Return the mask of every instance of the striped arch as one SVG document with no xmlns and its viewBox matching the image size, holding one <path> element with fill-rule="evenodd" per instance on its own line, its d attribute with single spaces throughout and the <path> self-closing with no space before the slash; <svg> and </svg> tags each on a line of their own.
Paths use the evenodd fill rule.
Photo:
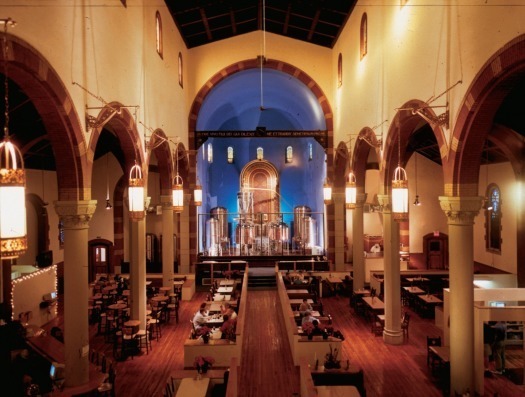
<svg viewBox="0 0 525 397">
<path fill-rule="evenodd" d="M 191 106 L 189 117 L 189 124 L 190 166 L 190 179 L 194 182 L 196 173 L 195 144 L 195 130 L 200 109 L 206 97 L 215 87 L 219 83 L 226 78 L 236 73 L 241 71 L 260 67 L 260 62 L 257 58 L 240 61 L 228 66 L 218 72 L 207 81 L 198 92 Z M 333 175 L 333 150 L 334 146 L 333 137 L 333 113 L 330 105 L 328 99 L 314 79 L 297 67 L 282 61 L 272 59 L 268 59 L 264 65 L 265 68 L 277 70 L 288 74 L 299 80 L 308 87 L 316 97 L 321 108 L 324 114 L 327 131 L 327 142 L 326 146 L 327 160 L 327 176 L 332 179 Z M 328 242 L 327 247 L 329 259 L 334 259 L 334 251 L 335 241 L 334 230 L 335 226 L 333 205 L 327 207 L 327 216 Z M 192 257 L 196 258 L 197 237 L 192 234 L 190 245 Z M 190 212 L 190 225 L 197 225 L 196 212 L 193 207 Z"/>
<path fill-rule="evenodd" d="M 459 110 L 451 142 L 448 160 L 444 165 L 445 185 L 445 196 L 478 196 L 478 189 L 479 171 L 484 142 L 493 126 L 494 115 L 500 107 L 503 100 L 513 87 L 515 82 L 525 78 L 525 35 L 522 34 L 505 45 L 486 62 L 477 74 L 466 93 L 463 102 Z"/>
<path fill-rule="evenodd" d="M 55 157 L 58 187 L 58 200 L 89 200 L 91 196 L 91 188 L 90 169 L 84 155 L 86 147 L 82 126 L 70 95 L 56 71 L 38 51 L 18 37 L 6 34 L 9 77 L 27 94 L 41 117 L 51 143 Z M 0 50 L 0 63 L 4 63 L 4 52 Z"/>
</svg>

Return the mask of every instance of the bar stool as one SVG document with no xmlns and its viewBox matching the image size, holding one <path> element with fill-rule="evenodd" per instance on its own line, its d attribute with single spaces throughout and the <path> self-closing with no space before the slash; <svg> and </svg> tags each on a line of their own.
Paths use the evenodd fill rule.
<svg viewBox="0 0 525 397">
<path fill-rule="evenodd" d="M 139 330 L 135 335 L 134 337 L 137 341 L 138 345 L 138 349 L 141 351 L 145 346 L 146 349 L 146 354 L 149 354 L 149 349 L 152 349 L 151 342 L 150 338 L 149 338 L 147 330 Z"/>
<path fill-rule="evenodd" d="M 154 336 L 157 341 L 158 341 L 161 336 L 160 320 L 160 316 L 163 314 L 160 311 L 155 314 L 152 313 L 152 317 L 148 322 L 148 326 L 150 333 L 150 339 Z"/>
</svg>

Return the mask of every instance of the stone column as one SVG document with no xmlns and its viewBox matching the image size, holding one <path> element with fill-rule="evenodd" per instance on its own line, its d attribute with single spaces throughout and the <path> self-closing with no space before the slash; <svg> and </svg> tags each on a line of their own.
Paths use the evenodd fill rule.
<svg viewBox="0 0 525 397">
<path fill-rule="evenodd" d="M 352 243 L 353 255 L 353 289 L 360 289 L 364 287 L 365 279 L 365 270 L 364 247 L 364 228 L 363 207 L 367 197 L 366 193 L 357 193 L 355 208 L 351 210 L 352 214 L 353 244 Z"/>
<path fill-rule="evenodd" d="M 190 274 L 190 261 L 191 257 L 190 240 L 190 216 L 189 207 L 191 200 L 191 194 L 184 194 L 184 207 L 183 212 L 179 214 L 179 229 L 180 231 L 179 236 L 180 246 L 179 273 L 184 274 Z"/>
<path fill-rule="evenodd" d="M 401 314 L 400 271 L 399 240 L 399 224 L 393 220 L 390 202 L 391 198 L 387 195 L 378 195 L 379 204 L 382 206 L 384 237 L 384 292 L 385 314 L 385 324 L 383 334 L 383 338 L 384 342 L 389 344 L 398 345 L 403 343 L 403 332 L 401 329 Z"/>
<path fill-rule="evenodd" d="M 335 271 L 345 271 L 345 257 L 344 246 L 345 226 L 344 228 L 345 220 L 345 193 L 332 193 L 332 198 L 334 206 L 334 231 L 333 231 L 335 239 L 334 253 L 335 257 L 334 268 Z"/>
<path fill-rule="evenodd" d="M 462 197 L 440 196 L 440 204 L 448 219 L 449 247 L 450 327 L 450 355 L 451 395 L 457 393 L 462 394 L 469 390 L 472 396 L 474 389 L 474 313 L 473 272 L 473 231 L 474 219 L 481 207 L 482 197 Z"/>
<path fill-rule="evenodd" d="M 145 218 L 138 220 L 129 221 L 130 233 L 130 278 L 131 300 L 130 305 L 131 309 L 130 314 L 132 320 L 139 320 L 140 324 L 139 329 L 144 330 L 146 326 L 146 259 Z"/>
<path fill-rule="evenodd" d="M 163 284 L 164 287 L 170 287 L 173 293 L 173 276 L 174 268 L 173 270 L 174 258 L 174 220 L 173 213 L 172 196 L 168 195 L 161 195 L 162 215 L 162 262 Z"/>
<path fill-rule="evenodd" d="M 65 376 L 65 386 L 77 386 L 89 382 L 89 340 L 88 307 L 89 288 L 88 283 L 88 225 L 96 209 L 97 200 L 88 200 L 86 201 L 58 201 L 54 203 L 56 212 L 63 223 L 64 231 L 64 322 Z"/>
</svg>

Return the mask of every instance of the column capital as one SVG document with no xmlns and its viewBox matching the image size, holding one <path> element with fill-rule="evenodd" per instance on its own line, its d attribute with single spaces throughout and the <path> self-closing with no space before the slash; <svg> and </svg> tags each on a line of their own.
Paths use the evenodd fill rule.
<svg viewBox="0 0 525 397">
<path fill-rule="evenodd" d="M 479 196 L 468 197 L 450 196 L 439 196 L 440 205 L 448 219 L 448 224 L 453 225 L 473 225 L 475 217 L 477 216 L 482 205 L 483 198 Z"/>
<path fill-rule="evenodd" d="M 379 203 L 382 208 L 381 212 L 386 213 L 390 213 L 391 211 L 391 199 L 390 195 L 380 194 L 377 195 L 378 201 Z"/>
<path fill-rule="evenodd" d="M 55 201 L 54 204 L 56 213 L 59 215 L 60 219 L 64 224 L 64 228 L 69 229 L 83 229 L 88 227 L 88 224 L 96 210 L 97 200 L 82 200 L 77 201 Z"/>
<path fill-rule="evenodd" d="M 161 205 L 163 210 L 167 210 L 172 209 L 173 205 L 173 199 L 172 195 L 161 195 L 160 197 Z"/>
<path fill-rule="evenodd" d="M 368 193 L 357 193 L 356 196 L 356 202 L 355 207 L 363 207 L 364 203 L 366 202 L 367 194 Z"/>
<path fill-rule="evenodd" d="M 335 192 L 333 192 L 332 195 L 332 199 L 335 205 L 336 204 L 344 204 L 345 202 L 345 193 Z"/>
</svg>

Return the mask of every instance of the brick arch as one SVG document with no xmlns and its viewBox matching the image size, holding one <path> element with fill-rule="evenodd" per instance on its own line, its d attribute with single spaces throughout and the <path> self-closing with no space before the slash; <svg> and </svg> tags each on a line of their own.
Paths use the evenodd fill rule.
<svg viewBox="0 0 525 397">
<path fill-rule="evenodd" d="M 347 175 L 351 166 L 349 163 L 350 155 L 347 146 L 345 142 L 341 142 L 337 145 L 337 149 L 335 150 L 334 163 L 334 190 L 340 191 L 344 191 L 346 184 Z"/>
<path fill-rule="evenodd" d="M 147 145 L 147 160 L 149 165 L 151 157 L 151 153 L 154 152 L 157 159 L 160 181 L 160 189 L 162 195 L 170 195 L 171 193 L 173 177 L 174 163 L 172 156 L 168 138 L 162 129 L 155 129 Z"/>
<path fill-rule="evenodd" d="M 87 161 L 89 165 L 89 171 L 91 172 L 92 167 L 97 144 L 103 127 L 108 126 L 111 131 L 115 133 L 119 141 L 124 157 L 117 159 L 122 168 L 125 176 L 127 174 L 136 161 L 141 167 L 144 174 L 144 178 L 147 179 L 147 167 L 145 167 L 144 147 L 142 139 L 139 135 L 133 115 L 121 104 L 117 102 L 111 102 L 100 111 L 96 121 L 105 121 L 101 127 L 93 129 L 89 143 L 89 150 L 87 152 Z M 114 113 L 114 109 L 119 109 L 118 113 Z"/>
<path fill-rule="evenodd" d="M 396 114 L 390 126 L 384 148 L 383 157 L 381 161 L 380 172 L 380 177 L 383 181 L 383 192 L 387 192 L 390 188 L 395 168 L 399 165 L 405 167 L 412 153 L 407 151 L 407 147 L 410 136 L 422 120 L 421 116 L 411 110 L 404 109 L 414 109 L 425 108 L 425 113 L 432 118 L 437 117 L 432 109 L 427 107 L 428 104 L 419 100 L 411 100 L 402 105 Z M 434 124 L 430 124 L 442 153 L 447 153 L 446 140 L 442 129 Z M 398 145 L 400 148 L 400 159 L 398 155 Z"/>
<path fill-rule="evenodd" d="M 366 171 L 367 169 L 367 161 L 371 150 L 375 150 L 378 161 L 381 161 L 381 152 L 380 154 L 381 143 L 378 139 L 373 129 L 365 126 L 359 133 L 354 148 L 354 152 L 352 162 L 352 167 L 356 180 L 356 185 L 358 189 L 364 191 Z"/>
<path fill-rule="evenodd" d="M 84 155 L 85 143 L 82 125 L 68 91 L 57 73 L 44 57 L 34 48 L 20 38 L 7 34 L 8 60 L 9 76 L 25 93 L 32 102 L 41 118 L 52 146 L 55 157 L 58 186 L 58 200 L 89 200 L 91 196 L 91 183 L 89 169 Z M 4 52 L 0 50 L 0 62 L 4 63 Z"/>
<path fill-rule="evenodd" d="M 445 194 L 451 196 L 478 196 L 479 171 L 484 141 L 492 127 L 494 116 L 505 97 L 513 87 L 515 82 L 525 78 L 525 34 L 518 36 L 498 50 L 482 67 L 475 77 L 466 93 L 462 104 L 459 109 L 448 156 L 448 160 L 444 165 L 445 184 L 446 188 Z"/>
<path fill-rule="evenodd" d="M 188 130 L 191 160 L 190 173 L 190 178 L 195 179 L 196 169 L 195 148 L 195 131 L 199 112 L 206 97 L 215 87 L 219 83 L 226 78 L 239 72 L 250 69 L 256 68 L 260 68 L 260 61 L 256 58 L 237 62 L 226 67 L 219 71 L 208 80 L 201 88 L 196 95 L 190 108 Z M 299 80 L 308 87 L 316 97 L 324 115 L 327 132 L 326 155 L 327 153 L 327 174 L 328 178 L 332 178 L 333 170 L 333 149 L 334 145 L 333 136 L 333 112 L 326 96 L 315 80 L 303 71 L 295 66 L 282 61 L 271 59 L 267 59 L 264 65 L 265 68 L 277 70 L 288 74 Z M 332 205 L 327 207 L 327 219 L 328 239 L 327 248 L 329 258 L 333 260 L 334 256 L 335 237 L 333 232 L 335 229 L 334 210 Z M 190 245 L 192 254 L 196 254 L 196 237 L 191 236 Z M 193 207 L 190 212 L 190 223 L 196 226 L 196 212 Z"/>
</svg>

